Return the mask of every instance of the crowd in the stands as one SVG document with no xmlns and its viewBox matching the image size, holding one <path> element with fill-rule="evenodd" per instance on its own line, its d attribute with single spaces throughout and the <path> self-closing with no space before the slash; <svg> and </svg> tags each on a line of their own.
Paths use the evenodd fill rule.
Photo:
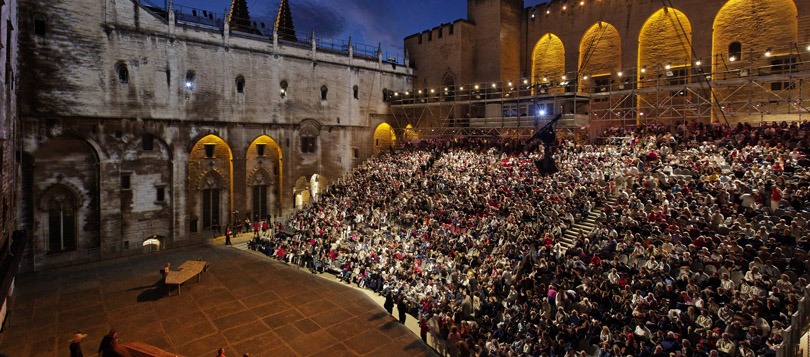
<svg viewBox="0 0 810 357">
<path fill-rule="evenodd" d="M 778 123 L 759 127 L 696 124 L 609 130 L 605 136 L 623 138 L 605 146 L 582 145 L 562 139 L 554 152 L 559 173 L 541 176 L 535 164 L 544 152 L 529 144 L 492 138 L 463 138 L 422 141 L 375 157 L 319 195 L 272 236 L 254 239 L 249 246 L 269 255 L 316 270 L 336 269 L 341 278 L 402 302 L 432 336 L 440 350 L 452 356 L 485 356 L 504 355 L 557 356 L 584 353 L 601 356 L 773 356 L 807 287 L 810 207 L 809 125 Z M 567 243 L 563 235 L 590 216 L 595 223 Z"/>
</svg>

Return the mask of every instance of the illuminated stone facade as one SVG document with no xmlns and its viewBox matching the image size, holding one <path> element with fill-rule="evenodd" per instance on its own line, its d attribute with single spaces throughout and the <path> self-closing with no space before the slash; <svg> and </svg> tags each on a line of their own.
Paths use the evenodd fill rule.
<svg viewBox="0 0 810 357">
<path fill-rule="evenodd" d="M 274 38 L 273 34 L 249 28 L 246 21 L 232 31 L 223 15 L 198 10 L 168 11 L 131 0 L 77 1 L 22 0 L 20 21 L 22 68 L 20 103 L 23 185 L 20 191 L 22 224 L 32 240 L 21 267 L 30 270 L 139 253 L 200 242 L 209 239 L 229 222 L 259 217 L 280 217 L 292 211 L 297 200 L 305 202 L 375 152 L 374 130 L 390 118 L 385 98 L 391 93 L 412 87 L 410 71 L 403 63 L 390 63 L 377 53 L 357 53 L 351 48 L 324 48 L 312 41 Z"/>
<path fill-rule="evenodd" d="M 807 116 L 806 94 L 810 88 L 803 79 L 810 71 L 810 0 L 684 0 L 675 2 L 599 0 L 568 1 L 556 0 L 525 8 L 520 2 L 493 0 L 469 0 L 468 19 L 457 20 L 453 24 L 462 24 L 467 37 L 436 40 L 437 28 L 407 37 L 404 44 L 415 66 L 414 90 L 427 90 L 444 85 L 441 79 L 449 73 L 456 74 L 456 86 L 495 83 L 499 93 L 486 97 L 503 99 L 506 109 L 516 97 L 554 102 L 553 97 L 580 92 L 589 104 L 568 106 L 565 114 L 587 115 L 593 127 L 595 120 L 641 122 L 652 120 L 669 123 L 691 120 L 713 121 L 796 120 Z M 491 62 L 480 64 L 478 53 L 496 51 L 494 58 L 520 58 L 517 71 L 510 64 L 494 69 Z M 455 112 L 475 112 L 475 96 L 457 95 L 472 100 L 470 104 L 456 103 Z M 491 113 L 500 115 L 498 110 L 489 110 L 497 104 L 486 102 L 488 120 Z M 513 23 L 503 22 L 518 10 L 522 13 Z M 466 47 L 455 46 L 459 41 L 469 41 Z M 500 42 L 493 44 L 495 33 L 500 34 Z M 419 124 L 434 123 L 428 118 L 423 118 Z M 522 89 L 509 83 L 527 83 Z M 419 101 L 404 101 L 404 108 Z M 734 61 L 730 60 L 734 51 L 739 52 Z M 754 103 L 772 106 L 762 109 Z"/>
</svg>

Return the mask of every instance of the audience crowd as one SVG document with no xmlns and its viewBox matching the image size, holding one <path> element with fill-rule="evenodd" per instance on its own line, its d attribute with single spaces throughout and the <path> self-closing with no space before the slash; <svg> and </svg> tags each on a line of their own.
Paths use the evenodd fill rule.
<svg viewBox="0 0 810 357">
<path fill-rule="evenodd" d="M 613 145 L 593 146 L 560 140 L 554 154 L 559 173 L 541 176 L 535 165 L 543 153 L 530 144 L 493 138 L 458 138 L 427 140 L 373 158 L 336 183 L 283 225 L 277 224 L 271 235 L 255 237 L 249 247 L 282 260 L 322 272 L 332 270 L 344 280 L 386 295 L 386 310 L 396 302 L 418 318 L 424 335 L 430 332 L 439 350 L 452 356 L 557 356 L 584 353 L 602 356 L 769 356 L 782 341 L 783 334 L 807 289 L 810 204 L 809 124 L 774 123 L 759 127 L 695 124 L 674 127 L 644 126 L 631 129 L 610 129 L 604 136 L 623 139 L 607 141 Z M 590 215 L 596 223 L 567 242 L 563 235 Z"/>
</svg>

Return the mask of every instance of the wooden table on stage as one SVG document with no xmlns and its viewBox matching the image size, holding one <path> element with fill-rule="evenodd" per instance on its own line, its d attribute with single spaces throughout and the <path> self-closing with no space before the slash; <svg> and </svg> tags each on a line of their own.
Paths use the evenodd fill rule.
<svg viewBox="0 0 810 357">
<path fill-rule="evenodd" d="M 178 294 L 180 294 L 180 286 L 187 281 L 196 276 L 199 283 L 201 275 L 204 271 L 207 264 L 206 261 L 187 261 L 178 267 L 178 270 L 173 270 L 165 277 L 165 285 L 176 285 Z"/>
</svg>

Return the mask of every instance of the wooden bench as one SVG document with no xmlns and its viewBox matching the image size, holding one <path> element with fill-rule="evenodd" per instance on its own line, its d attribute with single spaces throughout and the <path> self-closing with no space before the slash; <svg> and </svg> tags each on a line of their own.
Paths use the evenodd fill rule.
<svg viewBox="0 0 810 357">
<path fill-rule="evenodd" d="M 201 275 L 206 270 L 208 265 L 206 261 L 197 260 L 199 261 L 187 261 L 178 267 L 178 270 L 173 270 L 165 277 L 164 281 L 167 286 L 176 285 L 178 294 L 180 294 L 180 286 L 187 281 L 196 276 L 199 283 Z"/>
</svg>

